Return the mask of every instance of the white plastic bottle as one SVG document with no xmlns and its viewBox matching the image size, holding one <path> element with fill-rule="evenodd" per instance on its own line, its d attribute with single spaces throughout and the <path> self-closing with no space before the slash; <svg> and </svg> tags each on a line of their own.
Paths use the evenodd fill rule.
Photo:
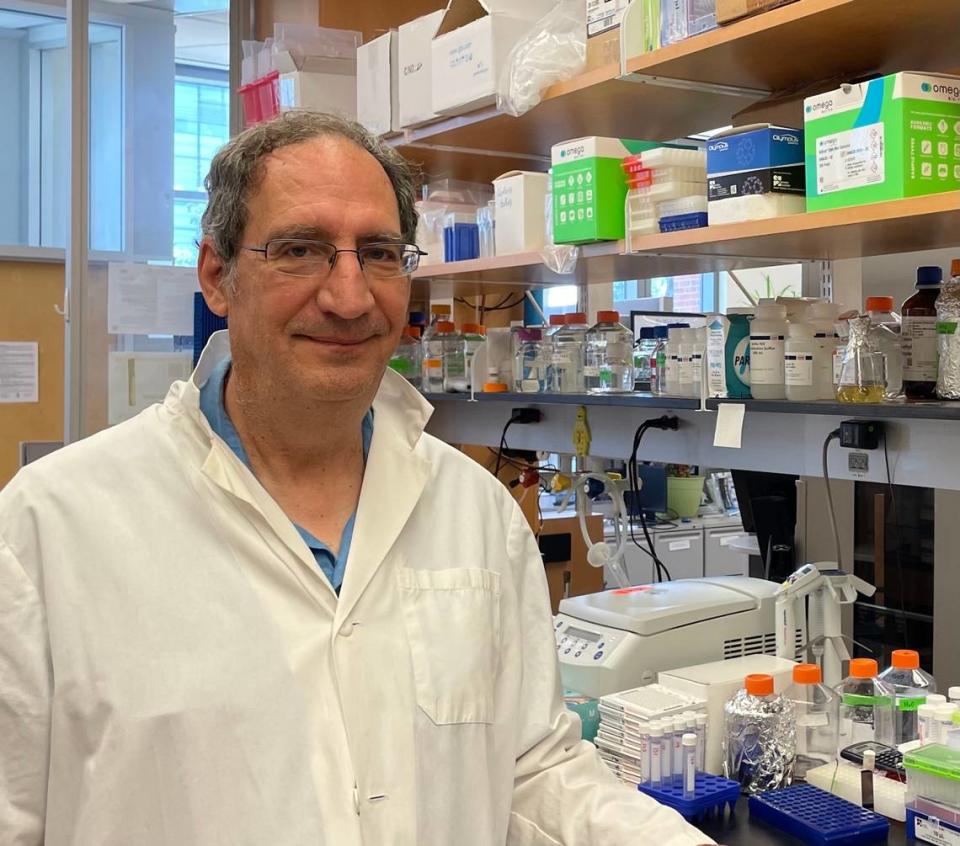
<svg viewBox="0 0 960 846">
<path fill-rule="evenodd" d="M 834 353 L 843 346 L 837 333 L 835 324 L 839 309 L 836 304 L 821 300 L 810 303 L 807 309 L 805 322 L 813 328 L 815 344 L 814 361 L 814 387 L 817 400 L 835 400 L 835 384 L 839 379 L 834 380 Z"/>
<path fill-rule="evenodd" d="M 666 373 L 665 382 L 665 396 L 680 396 L 680 354 L 681 332 L 689 327 L 687 323 L 668 324 L 668 334 L 665 347 Z"/>
<path fill-rule="evenodd" d="M 633 332 L 621 323 L 619 311 L 598 311 L 596 324 L 588 330 L 585 336 L 584 385 L 589 393 L 625 393 L 634 391 Z"/>
<path fill-rule="evenodd" d="M 816 357 L 816 341 L 813 327 L 806 323 L 790 323 L 788 327 L 788 336 L 784 345 L 784 374 L 786 399 L 792 401 L 812 401 L 817 399 L 817 388 L 814 384 Z"/>
<path fill-rule="evenodd" d="M 785 399 L 784 352 L 784 345 L 787 332 L 786 307 L 771 299 L 761 299 L 756 310 L 756 315 L 750 327 L 750 353 L 751 393 L 753 398 L 770 400 Z"/>
<path fill-rule="evenodd" d="M 706 355 L 707 331 L 706 327 L 694 328 L 689 330 L 690 356 L 690 389 L 687 395 L 694 398 L 700 398 Z"/>
<path fill-rule="evenodd" d="M 693 337 L 694 330 L 690 328 L 684 328 L 677 331 L 677 385 L 676 396 L 689 397 L 692 391 L 692 358 L 694 346 Z"/>
</svg>

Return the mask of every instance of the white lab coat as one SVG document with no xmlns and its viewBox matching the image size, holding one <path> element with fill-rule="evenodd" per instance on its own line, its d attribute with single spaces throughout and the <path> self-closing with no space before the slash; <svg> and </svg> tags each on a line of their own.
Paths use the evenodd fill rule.
<svg viewBox="0 0 960 846">
<path fill-rule="evenodd" d="M 174 384 L 163 404 L 26 468 L 0 494 L 0 844 L 59 846 L 469 846 L 570 844 L 683 846 L 710 841 L 673 812 L 615 782 L 590 745 L 579 741 L 579 721 L 563 708 L 544 575 L 535 540 L 511 497 L 484 469 L 423 431 L 431 407 L 401 379 L 388 371 L 375 401 L 375 426 L 342 593 L 338 599 L 294 527 L 252 475 L 210 428 L 198 408 L 199 388 L 224 348 L 224 336 L 213 339 L 192 380 Z"/>
</svg>

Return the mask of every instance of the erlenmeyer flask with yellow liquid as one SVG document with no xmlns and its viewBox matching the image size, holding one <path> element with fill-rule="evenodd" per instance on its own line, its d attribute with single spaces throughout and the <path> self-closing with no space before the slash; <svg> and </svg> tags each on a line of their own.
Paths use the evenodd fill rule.
<svg viewBox="0 0 960 846">
<path fill-rule="evenodd" d="M 853 403 L 879 403 L 883 401 L 886 387 L 885 356 L 878 348 L 869 334 L 871 324 L 869 316 L 861 316 L 849 320 L 849 338 L 843 359 L 839 383 L 836 391 L 838 401 Z"/>
</svg>

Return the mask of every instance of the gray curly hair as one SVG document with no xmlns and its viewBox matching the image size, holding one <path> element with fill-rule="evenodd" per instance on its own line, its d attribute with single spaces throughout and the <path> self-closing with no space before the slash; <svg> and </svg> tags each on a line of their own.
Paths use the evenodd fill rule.
<svg viewBox="0 0 960 846">
<path fill-rule="evenodd" d="M 380 163 L 390 180 L 397 198 L 402 237 L 409 243 L 415 243 L 418 216 L 415 206 L 419 175 L 414 167 L 394 149 L 382 143 L 358 123 L 330 114 L 302 111 L 291 111 L 251 127 L 228 142 L 214 156 L 205 184 L 209 199 L 201 220 L 202 234 L 211 240 L 214 248 L 226 265 L 230 278 L 247 220 L 247 201 L 260 182 L 263 172 L 262 164 L 265 157 L 280 148 L 328 136 L 343 138 L 368 152 Z"/>
</svg>

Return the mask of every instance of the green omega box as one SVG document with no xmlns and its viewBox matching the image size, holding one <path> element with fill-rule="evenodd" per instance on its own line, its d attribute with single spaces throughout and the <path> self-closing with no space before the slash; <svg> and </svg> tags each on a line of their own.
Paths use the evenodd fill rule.
<svg viewBox="0 0 960 846">
<path fill-rule="evenodd" d="M 556 244 L 576 244 L 597 241 L 622 239 L 625 235 L 625 200 L 627 191 L 626 178 L 621 165 L 624 157 L 665 145 L 655 142 L 590 136 L 563 142 L 552 147 L 553 239 Z"/>
<path fill-rule="evenodd" d="M 909 72 L 902 72 L 859 84 L 849 85 L 805 100 L 805 150 L 808 211 L 850 206 L 960 189 L 960 77 Z"/>
</svg>

